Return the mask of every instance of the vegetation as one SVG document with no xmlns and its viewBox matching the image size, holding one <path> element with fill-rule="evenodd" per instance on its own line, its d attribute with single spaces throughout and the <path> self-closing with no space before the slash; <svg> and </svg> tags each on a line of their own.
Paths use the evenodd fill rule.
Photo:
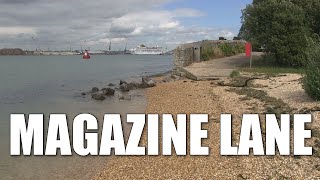
<svg viewBox="0 0 320 180">
<path fill-rule="evenodd" d="M 320 46 L 319 44 L 315 44 L 308 55 L 308 63 L 306 67 L 306 72 L 305 77 L 303 83 L 305 91 L 309 94 L 308 95 L 316 100 L 320 100 Z"/>
<path fill-rule="evenodd" d="M 278 65 L 274 56 L 272 55 L 264 55 L 259 59 L 254 59 L 253 64 L 253 68 L 249 68 L 249 64 L 247 64 L 241 67 L 240 70 L 240 71 L 256 73 L 262 73 L 267 74 L 272 76 L 280 74 L 289 73 L 305 74 L 305 69 L 302 67 L 291 67 Z"/>
<path fill-rule="evenodd" d="M 307 51 L 310 47 L 310 43 L 320 32 L 320 0 L 315 0 L 254 0 L 252 4 L 248 5 L 243 11 L 242 20 L 242 26 L 239 33 L 239 37 L 248 41 L 252 42 L 254 51 L 262 47 L 263 51 L 274 56 L 277 64 L 280 65 L 284 65 L 294 67 L 301 67 L 307 64 Z"/>
<path fill-rule="evenodd" d="M 24 55 L 26 54 L 22 49 L 16 48 L 14 49 L 0 49 L 0 55 Z"/>
<path fill-rule="evenodd" d="M 302 7 L 295 5 L 289 0 L 264 0 L 258 2 L 254 0 L 254 5 L 249 5 L 243 12 L 243 17 L 244 27 L 249 37 L 264 47 L 264 51 L 275 56 L 278 64 L 296 67 L 303 66 L 306 57 L 305 53 L 308 47 L 308 38 L 310 35 L 309 29 L 306 25 L 305 21 L 306 21 L 305 13 Z"/>
<path fill-rule="evenodd" d="M 248 87 L 244 87 L 246 88 L 232 88 L 227 91 L 238 93 L 237 94 L 247 96 L 244 98 L 249 99 L 255 99 L 259 100 L 265 104 L 265 108 L 264 110 L 266 114 L 274 114 L 279 115 L 288 113 L 292 113 L 293 110 L 285 103 L 281 100 L 270 96 L 264 91 L 255 89 Z"/>
<path fill-rule="evenodd" d="M 247 6 L 242 13 L 242 25 L 238 37 L 246 40 L 252 42 L 254 48 L 263 47 L 263 51 L 269 55 L 265 57 L 260 61 L 255 62 L 254 69 L 248 69 L 244 68 L 241 70 L 254 72 L 285 73 L 291 72 L 296 73 L 305 73 L 303 84 L 305 91 L 313 98 L 320 101 L 320 43 L 313 43 L 319 40 L 320 30 L 320 0 L 253 0 L 253 3 Z M 300 68 L 287 68 L 289 67 L 298 67 Z M 301 67 L 306 67 L 303 71 Z"/>
<path fill-rule="evenodd" d="M 231 79 L 232 78 L 240 76 L 240 72 L 236 70 L 233 70 L 230 74 Z"/>
<path fill-rule="evenodd" d="M 222 43 L 221 45 L 215 46 L 210 45 L 208 46 L 204 46 L 201 51 L 201 59 L 205 61 L 216 58 L 227 57 L 242 53 L 246 52 L 245 51 L 245 47 L 244 44 L 236 44 Z"/>
</svg>

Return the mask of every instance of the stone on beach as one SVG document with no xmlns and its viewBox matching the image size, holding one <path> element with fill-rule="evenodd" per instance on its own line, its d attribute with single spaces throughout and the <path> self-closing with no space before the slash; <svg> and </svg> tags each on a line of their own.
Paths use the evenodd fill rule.
<svg viewBox="0 0 320 180">
<path fill-rule="evenodd" d="M 142 85 L 141 86 L 142 88 L 155 87 L 156 85 L 155 81 L 147 77 L 142 77 Z"/>
<path fill-rule="evenodd" d="M 99 101 L 101 101 L 105 100 L 105 96 L 101 93 L 94 93 L 91 95 L 92 99 Z"/>
<path fill-rule="evenodd" d="M 82 96 L 86 96 L 88 94 L 84 92 L 81 93 Z"/>
<path fill-rule="evenodd" d="M 149 86 L 147 87 L 155 87 L 156 85 L 155 81 L 154 81 L 150 79 L 146 84 Z"/>
<path fill-rule="evenodd" d="M 120 80 L 120 84 L 118 85 L 128 84 L 126 81 L 122 80 Z"/>
<path fill-rule="evenodd" d="M 150 79 L 149 78 L 144 76 L 143 78 L 142 76 L 142 84 L 146 84 Z"/>
<path fill-rule="evenodd" d="M 140 88 L 141 84 L 139 83 L 134 82 L 130 82 L 128 85 L 129 89 L 131 90 Z"/>
<path fill-rule="evenodd" d="M 91 91 L 93 93 L 95 93 L 99 91 L 99 88 L 95 87 L 93 87 Z"/>
<path fill-rule="evenodd" d="M 123 91 L 127 91 L 125 92 L 130 91 L 130 88 L 128 84 L 126 83 L 124 83 L 120 85 L 120 90 Z"/>
<path fill-rule="evenodd" d="M 103 95 L 110 96 L 114 95 L 115 91 L 114 89 L 110 88 L 103 88 L 102 91 Z"/>
<path fill-rule="evenodd" d="M 165 82 L 171 82 L 172 80 L 172 78 L 168 76 L 167 76 L 162 79 L 162 83 L 163 82 L 167 83 Z"/>
</svg>

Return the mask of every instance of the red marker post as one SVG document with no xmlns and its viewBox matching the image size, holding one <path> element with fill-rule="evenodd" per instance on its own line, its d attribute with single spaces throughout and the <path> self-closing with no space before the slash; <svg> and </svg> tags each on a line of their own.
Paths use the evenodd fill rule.
<svg viewBox="0 0 320 180">
<path fill-rule="evenodd" d="M 247 42 L 245 46 L 246 50 L 246 57 L 250 57 L 250 68 L 252 68 L 252 47 L 251 43 Z"/>
</svg>

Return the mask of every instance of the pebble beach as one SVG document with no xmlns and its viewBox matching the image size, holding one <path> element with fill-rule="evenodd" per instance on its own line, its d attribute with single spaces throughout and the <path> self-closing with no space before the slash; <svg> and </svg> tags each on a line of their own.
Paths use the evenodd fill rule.
<svg viewBox="0 0 320 180">
<path fill-rule="evenodd" d="M 146 114 L 195 114 L 199 113 L 204 114 L 209 114 L 209 122 L 203 125 L 203 129 L 208 129 L 208 138 L 203 140 L 202 145 L 210 147 L 210 156 L 162 156 L 120 157 L 112 156 L 105 165 L 105 169 L 96 175 L 93 179 L 280 179 L 292 178 L 295 179 L 311 179 L 320 177 L 320 159 L 317 154 L 319 137 L 314 137 L 306 141 L 307 145 L 312 145 L 315 149 L 314 156 L 305 157 L 285 156 L 275 156 L 271 157 L 263 156 L 230 157 L 220 156 L 220 114 L 227 113 L 231 113 L 233 118 L 233 142 L 235 146 L 239 138 L 242 114 L 247 113 L 258 113 L 265 112 L 266 106 L 271 104 L 268 100 L 256 98 L 252 98 L 247 95 L 239 94 L 233 87 L 223 86 L 219 86 L 219 82 L 224 81 L 229 81 L 229 78 L 224 78 L 214 81 L 194 81 L 187 79 L 182 79 L 164 83 L 160 83 L 155 87 L 146 90 L 147 103 Z M 258 92 L 264 91 L 266 96 L 272 99 L 276 99 L 284 103 L 293 109 L 293 113 L 305 109 L 309 108 L 314 118 L 310 128 L 318 132 L 319 126 L 319 111 L 313 109 L 320 107 L 320 103 L 310 100 L 303 90 L 300 81 L 302 75 L 291 74 L 287 74 L 282 76 L 255 80 L 250 84 L 250 88 L 243 90 L 247 91 L 254 90 Z M 147 143 L 146 136 L 146 132 L 144 132 L 140 145 L 144 147 Z M 261 126 L 264 127 L 263 116 L 261 114 Z M 155 80 L 159 82 L 162 80 Z"/>
</svg>

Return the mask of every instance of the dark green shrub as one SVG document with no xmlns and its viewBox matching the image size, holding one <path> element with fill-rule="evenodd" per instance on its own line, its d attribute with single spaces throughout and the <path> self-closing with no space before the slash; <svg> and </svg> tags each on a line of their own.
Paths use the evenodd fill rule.
<svg viewBox="0 0 320 180">
<path fill-rule="evenodd" d="M 230 56 L 234 55 L 234 53 L 232 45 L 226 43 L 222 43 L 224 44 L 219 45 L 219 47 L 223 53 L 225 57 L 226 56 Z"/>
<path fill-rule="evenodd" d="M 236 70 L 233 70 L 230 74 L 231 79 L 232 78 L 240 76 L 240 72 Z"/>
<path fill-rule="evenodd" d="M 201 60 L 205 61 L 216 58 L 226 57 L 231 56 L 245 52 L 245 45 L 243 44 L 234 44 L 224 43 L 217 46 L 213 46 L 211 45 L 202 47 L 201 54 Z"/>
<path fill-rule="evenodd" d="M 308 62 L 306 66 L 305 73 L 306 73 L 304 79 L 303 85 L 305 90 L 309 96 L 316 100 L 320 100 L 320 44 L 316 44 L 308 54 Z"/>
<path fill-rule="evenodd" d="M 237 44 L 233 46 L 233 51 L 236 56 L 236 54 L 245 53 L 245 45 L 243 44 Z"/>
<path fill-rule="evenodd" d="M 213 55 L 213 51 L 212 47 L 203 47 L 201 51 L 201 60 L 205 61 L 210 60 L 212 55 Z"/>
<path fill-rule="evenodd" d="M 229 57 L 227 56 L 232 56 L 237 54 L 244 53 L 245 51 L 245 45 L 243 44 L 236 44 L 234 45 L 225 43 L 220 45 L 219 46 L 219 47 L 223 53 L 223 55 Z"/>
</svg>

